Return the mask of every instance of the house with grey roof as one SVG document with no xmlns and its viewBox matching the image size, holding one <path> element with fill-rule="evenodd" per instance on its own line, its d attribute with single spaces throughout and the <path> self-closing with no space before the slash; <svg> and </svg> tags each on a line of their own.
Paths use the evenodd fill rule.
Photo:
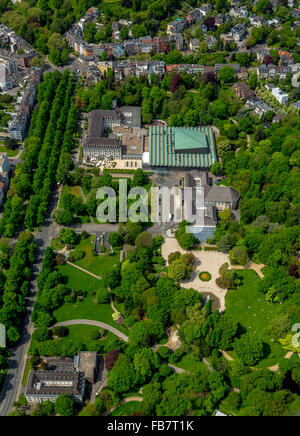
<svg viewBox="0 0 300 436">
<path fill-rule="evenodd" d="M 83 372 L 65 371 L 35 371 L 31 370 L 29 374 L 25 392 L 26 400 L 30 403 L 41 403 L 48 400 L 54 403 L 58 396 L 62 394 L 68 394 L 77 402 L 82 403 L 84 395 L 85 385 L 85 377 Z"/>
</svg>

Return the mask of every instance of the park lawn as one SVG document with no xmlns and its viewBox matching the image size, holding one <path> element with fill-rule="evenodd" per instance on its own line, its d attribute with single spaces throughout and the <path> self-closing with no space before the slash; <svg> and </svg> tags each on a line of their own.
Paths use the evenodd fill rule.
<svg viewBox="0 0 300 436">
<path fill-rule="evenodd" d="M 95 333 L 99 331 L 99 327 L 88 325 L 74 325 L 72 326 L 68 326 L 69 333 L 64 339 L 70 340 L 74 340 L 85 343 L 86 342 L 93 339 L 92 338 L 93 333 Z"/>
<path fill-rule="evenodd" d="M 218 408 L 221 412 L 228 416 L 234 416 L 238 415 L 239 411 L 237 410 L 232 409 L 232 408 L 228 403 L 228 402 L 225 398 L 221 403 Z"/>
<path fill-rule="evenodd" d="M 53 250 L 58 251 L 62 250 L 66 245 L 66 243 L 61 242 L 59 238 L 56 238 L 52 239 L 52 240 L 50 245 Z"/>
<path fill-rule="evenodd" d="M 87 343 L 92 340 L 93 333 L 97 333 L 99 331 L 99 327 L 88 325 L 74 325 L 72 326 L 68 326 L 69 334 L 64 338 L 63 339 L 67 340 L 71 340 L 78 341 L 83 343 Z M 104 341 L 109 340 L 116 337 L 115 336 L 114 334 L 106 330 L 106 334 L 104 338 L 99 339 L 99 341 Z"/>
<path fill-rule="evenodd" d="M 80 262 L 76 262 L 76 264 L 86 269 L 87 269 L 87 266 L 91 265 L 96 257 L 96 253 L 94 249 L 95 241 L 95 235 L 92 235 L 86 239 L 81 239 L 79 244 L 77 245 L 76 246 L 76 251 L 84 251 L 85 253 L 85 257 Z"/>
<path fill-rule="evenodd" d="M 19 152 L 19 148 L 18 148 L 15 150 L 10 150 L 4 146 L 5 145 L 0 144 L 0 153 L 7 153 L 8 157 L 15 157 Z"/>
<path fill-rule="evenodd" d="M 67 286 L 75 290 L 84 290 L 88 292 L 88 296 L 83 301 L 74 303 L 66 303 L 53 312 L 53 314 L 57 323 L 70 320 L 83 319 L 100 321 L 110 325 L 125 333 L 128 333 L 127 329 L 115 323 L 115 322 L 112 318 L 113 311 L 110 304 L 96 304 L 92 295 L 92 293 L 98 290 L 101 286 L 101 281 L 81 271 L 70 265 L 67 264 L 59 267 L 61 273 L 68 277 Z"/>
<path fill-rule="evenodd" d="M 88 239 L 81 241 L 79 245 L 75 248 L 77 249 L 85 251 L 86 255 L 82 260 L 76 262 L 76 266 L 77 265 L 99 276 L 105 272 L 110 270 L 116 266 L 120 261 L 120 251 L 116 251 L 114 254 L 106 255 L 94 255 L 94 245 L 95 237 L 94 235 Z"/>
<path fill-rule="evenodd" d="M 137 401 L 131 401 L 133 402 L 126 403 L 121 406 L 111 413 L 109 416 L 129 416 L 136 412 L 139 412 L 141 407 L 141 403 Z"/>
<path fill-rule="evenodd" d="M 175 366 L 184 369 L 187 371 L 194 372 L 200 372 L 207 375 L 209 374 L 209 372 L 208 368 L 203 361 L 195 361 L 195 359 L 190 355 L 192 354 L 187 354 L 183 356 L 183 358 L 177 363 L 173 365 Z"/>
<path fill-rule="evenodd" d="M 276 343 L 272 339 L 265 331 L 272 319 L 275 318 L 280 308 L 274 304 L 267 302 L 263 294 L 258 291 L 259 284 L 261 280 L 255 271 L 251 270 L 238 270 L 238 275 L 243 278 L 243 284 L 234 291 L 229 291 L 226 296 L 226 313 L 242 325 L 245 330 L 254 332 L 262 339 L 265 344 L 265 357 L 259 362 L 258 367 L 270 367 L 276 365 L 281 357 L 283 357 L 286 353 L 283 349 L 280 344 Z"/>
</svg>

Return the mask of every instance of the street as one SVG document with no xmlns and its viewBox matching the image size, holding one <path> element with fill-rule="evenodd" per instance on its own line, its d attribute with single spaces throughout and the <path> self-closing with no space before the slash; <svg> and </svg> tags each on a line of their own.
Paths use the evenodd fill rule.
<svg viewBox="0 0 300 436">
<path fill-rule="evenodd" d="M 38 251 L 36 261 L 33 267 L 33 275 L 32 277 L 30 293 L 27 299 L 26 313 L 24 317 L 23 325 L 21 333 L 21 337 L 17 345 L 12 351 L 12 357 L 8 360 L 9 368 L 0 397 L 0 416 L 5 416 L 10 412 L 13 402 L 17 400 L 22 388 L 22 377 L 24 372 L 26 361 L 26 357 L 33 330 L 33 325 L 31 321 L 31 315 L 37 290 L 37 285 L 36 280 L 41 269 L 43 258 L 44 249 L 49 245 L 49 241 L 56 235 L 57 231 L 54 225 L 51 224 L 51 213 L 57 202 L 57 191 L 56 189 L 51 198 L 51 199 L 45 223 L 40 233 L 35 234 L 35 241 L 38 247 Z"/>
</svg>

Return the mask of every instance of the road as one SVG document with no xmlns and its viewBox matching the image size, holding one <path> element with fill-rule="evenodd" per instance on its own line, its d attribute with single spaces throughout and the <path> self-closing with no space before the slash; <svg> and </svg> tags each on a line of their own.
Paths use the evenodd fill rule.
<svg viewBox="0 0 300 436">
<path fill-rule="evenodd" d="M 30 292 L 26 300 L 26 313 L 24 317 L 23 325 L 21 331 L 21 337 L 17 345 L 12 351 L 12 356 L 8 361 L 9 368 L 0 397 L 0 416 L 5 416 L 10 412 L 13 402 L 17 400 L 21 392 L 22 386 L 22 378 L 25 367 L 28 348 L 30 344 L 31 336 L 34 328 L 31 319 L 31 315 L 37 291 L 37 284 L 36 280 L 41 269 L 45 249 L 49 244 L 49 242 L 57 232 L 56 226 L 52 224 L 50 219 L 51 213 L 57 202 L 57 191 L 55 191 L 51 198 L 49 207 L 45 222 L 40 233 L 35 234 L 34 239 L 38 247 L 38 249 L 36 261 L 33 266 L 33 275 L 31 283 Z"/>
</svg>

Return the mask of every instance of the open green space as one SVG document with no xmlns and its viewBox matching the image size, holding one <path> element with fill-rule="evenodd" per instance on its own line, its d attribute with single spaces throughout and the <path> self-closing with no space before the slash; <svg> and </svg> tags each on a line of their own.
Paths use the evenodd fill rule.
<svg viewBox="0 0 300 436">
<path fill-rule="evenodd" d="M 258 288 L 261 280 L 254 270 L 239 270 L 238 274 L 243 280 L 242 285 L 237 288 L 237 290 L 228 292 L 226 296 L 226 313 L 234 318 L 246 331 L 250 331 L 257 334 L 265 344 L 265 358 L 259 363 L 258 367 L 270 367 L 277 364 L 280 358 L 286 354 L 281 345 L 276 342 L 266 333 L 266 329 L 272 320 L 277 314 L 280 308 L 274 304 L 267 302 L 264 295 L 260 293 Z"/>
<path fill-rule="evenodd" d="M 76 249 L 81 250 L 85 252 L 85 257 L 81 260 L 74 263 L 79 266 L 101 277 L 101 273 L 108 271 L 113 268 L 119 263 L 120 259 L 120 253 L 121 252 L 117 251 L 113 254 L 107 255 L 96 255 L 95 250 L 94 252 L 95 235 L 92 235 L 90 238 L 82 240 Z"/>
<path fill-rule="evenodd" d="M 0 153 L 7 153 L 8 157 L 14 157 L 18 154 L 20 149 L 18 148 L 15 150 L 10 150 L 6 147 L 5 146 L 4 144 L 3 146 L 1 142 L 0 145 Z"/>
<path fill-rule="evenodd" d="M 111 413 L 110 416 L 129 416 L 136 412 L 139 412 L 141 407 L 141 403 L 137 401 L 131 401 L 133 402 L 126 403 L 121 406 Z"/>
<path fill-rule="evenodd" d="M 93 294 L 99 289 L 101 284 L 99 280 L 69 265 L 64 265 L 59 267 L 59 270 L 68 278 L 67 285 L 74 290 L 84 290 L 88 292 L 88 296 L 80 302 L 72 303 L 67 303 L 55 310 L 53 314 L 57 322 L 80 319 L 94 320 L 103 322 L 115 327 L 125 333 L 129 332 L 123 327 L 116 324 L 112 318 L 113 311 L 110 304 L 96 304 Z"/>
<path fill-rule="evenodd" d="M 183 357 L 178 363 L 174 364 L 174 365 L 187 371 L 194 372 L 200 372 L 208 375 L 209 373 L 208 367 L 207 367 L 203 361 L 195 360 L 195 358 L 190 354 L 192 353 L 189 353 L 183 356 Z"/>
</svg>

